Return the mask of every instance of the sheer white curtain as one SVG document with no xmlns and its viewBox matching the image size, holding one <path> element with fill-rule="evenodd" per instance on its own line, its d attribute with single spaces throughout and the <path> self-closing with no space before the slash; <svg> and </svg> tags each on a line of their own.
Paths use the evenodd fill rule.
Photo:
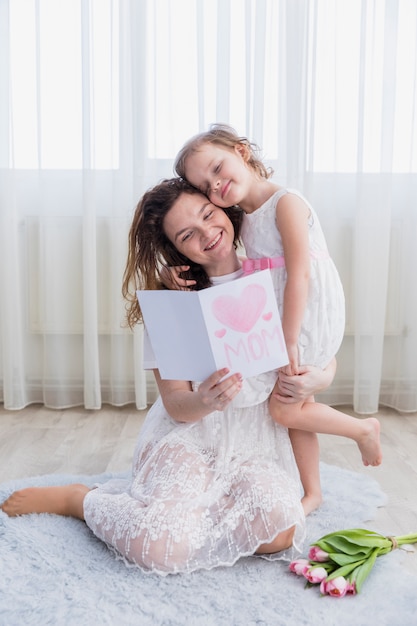
<svg viewBox="0 0 417 626">
<path fill-rule="evenodd" d="M 130 217 L 142 192 L 161 178 L 171 176 L 173 157 L 185 139 L 215 121 L 227 122 L 262 146 L 267 161 L 275 169 L 277 181 L 303 190 L 319 212 L 333 256 L 341 272 L 347 296 L 347 325 L 335 382 L 323 398 L 327 402 L 353 404 L 358 412 L 371 413 L 383 402 L 404 411 L 417 411 L 417 291 L 415 287 L 417 218 L 417 47 L 417 11 L 414 1 L 327 0 L 79 0 L 0 0 L 0 398 L 9 409 L 40 401 L 53 408 L 79 405 L 98 409 L 103 402 L 119 405 L 134 401 L 139 408 L 154 399 L 155 389 L 141 368 L 141 332 L 123 329 L 124 307 L 120 292 Z"/>
<path fill-rule="evenodd" d="M 332 252 L 342 275 L 347 298 L 347 322 L 345 339 L 338 358 L 339 368 L 337 382 L 326 396 L 329 402 L 349 402 L 360 413 L 373 413 L 381 402 L 402 411 L 415 411 L 417 407 L 417 295 L 414 276 L 417 268 L 417 258 L 414 240 L 417 233 L 417 5 L 407 0 L 387 0 L 383 2 L 359 1 L 346 5 L 341 2 L 316 2 L 314 19 L 310 23 L 310 73 L 308 155 L 305 191 L 320 210 Z"/>
<path fill-rule="evenodd" d="M 146 8 L 142 3 L 120 3 L 104 0 L 76 3 L 64 0 L 1 0 L 1 145 L 1 336 L 2 398 L 6 408 L 20 408 L 32 402 L 42 402 L 51 407 L 82 405 L 93 410 L 105 402 L 119 405 L 134 401 L 140 408 L 147 404 L 146 377 L 141 368 L 141 330 L 134 336 L 123 327 L 124 308 L 120 291 L 126 253 L 127 232 L 134 205 L 152 177 L 147 175 L 146 118 L 144 101 Z"/>
</svg>

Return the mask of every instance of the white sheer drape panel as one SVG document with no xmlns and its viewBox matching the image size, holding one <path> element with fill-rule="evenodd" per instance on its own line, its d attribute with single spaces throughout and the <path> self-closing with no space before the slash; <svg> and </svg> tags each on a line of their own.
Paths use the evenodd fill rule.
<svg viewBox="0 0 417 626">
<path fill-rule="evenodd" d="M 417 254 L 415 242 L 417 231 L 417 180 L 414 175 L 390 174 L 369 174 L 360 178 L 357 174 L 321 174 L 308 175 L 306 181 L 309 196 L 319 211 L 331 253 L 340 272 L 346 295 L 346 328 L 344 341 L 338 355 L 338 371 L 335 381 L 329 390 L 321 395 L 323 401 L 333 404 L 352 404 L 359 413 L 373 413 L 380 403 L 405 412 L 417 409 L 417 296 L 415 281 Z"/>
<path fill-rule="evenodd" d="M 121 285 L 127 250 L 127 233 L 136 203 L 145 189 L 172 173 L 173 158 L 184 141 L 213 122 L 227 122 L 260 145 L 277 182 L 300 189 L 317 209 L 346 291 L 347 322 L 335 382 L 321 399 L 332 404 L 348 403 L 361 413 L 372 413 L 383 403 L 404 411 L 417 411 L 417 292 L 415 285 L 417 254 L 417 4 L 412 0 L 245 0 L 80 0 L 0 0 L 0 400 L 11 410 L 37 401 L 54 408 L 81 405 L 95 410 L 105 403 L 120 405 L 132 402 L 142 408 L 156 397 L 153 378 L 142 370 L 142 329 L 125 329 Z"/>
<path fill-rule="evenodd" d="M 1 205 L 0 398 L 8 409 L 18 409 L 37 401 L 55 409 L 78 405 L 97 410 L 104 403 L 119 405 L 134 403 L 142 409 L 156 396 L 140 364 L 141 347 L 131 330 L 124 327 L 124 304 L 120 293 L 127 248 L 127 232 L 138 197 L 156 178 L 155 168 L 146 164 L 145 118 L 143 61 L 147 8 L 140 2 L 56 2 L 19 0 L 0 4 L 1 32 L 8 35 L 0 39 L 0 124 L 5 133 L 0 144 Z M 57 88 L 50 93 L 43 83 L 57 78 Z M 74 57 L 81 63 L 75 70 L 70 57 Z M 19 93 L 25 77 L 26 95 Z M 20 126 L 26 127 L 26 135 L 22 140 Z M 70 97 L 75 90 L 78 99 Z M 27 41 L 21 49 L 22 37 Z"/>
<path fill-rule="evenodd" d="M 83 405 L 92 409 L 99 408 L 103 402 L 119 405 L 136 401 L 139 406 L 146 406 L 146 377 L 137 362 L 138 345 L 134 348 L 132 331 L 123 328 L 124 306 L 120 293 L 120 287 L 126 253 L 126 235 L 129 225 L 129 217 L 95 216 L 93 220 L 84 215 L 52 215 L 25 216 L 22 220 L 2 219 L 2 258 L 2 294 L 9 293 L 14 297 L 2 298 L 2 350 L 4 403 L 10 408 L 19 408 L 31 402 L 40 402 L 53 408 Z"/>
<path fill-rule="evenodd" d="M 410 272 L 416 270 L 415 246 L 417 205 L 415 148 L 417 103 L 416 98 L 417 67 L 416 62 L 416 35 L 417 13 L 415 4 L 401 0 L 382 3 L 362 2 L 357 4 L 361 30 L 356 29 L 358 44 L 358 76 L 349 88 L 356 94 L 357 123 L 353 138 L 356 151 L 356 165 L 347 190 L 353 204 L 346 208 L 342 194 L 344 177 L 338 177 L 328 184 L 331 190 L 337 183 L 340 187 L 331 192 L 339 211 L 345 215 L 352 230 L 350 276 L 344 279 L 347 294 L 348 320 L 345 342 L 339 357 L 339 363 L 345 371 L 347 390 L 353 380 L 353 406 L 359 413 L 374 413 L 380 402 L 403 411 L 415 411 L 417 407 L 416 359 L 410 358 L 417 348 L 417 320 L 417 295 Z M 335 76 L 345 76 L 343 60 L 335 54 Z M 338 159 L 345 159 L 334 146 L 334 164 L 336 169 Z M 333 122 L 337 138 L 341 124 L 336 118 Z M 351 354 L 350 368 L 346 371 L 347 361 L 346 348 Z M 349 257 L 344 255 L 339 264 L 343 267 Z M 333 96 L 337 99 L 337 78 Z M 408 56 L 404 56 L 404 46 L 408 46 Z M 355 31 L 348 33 L 355 41 Z M 352 118 L 345 114 L 343 120 Z"/>
</svg>

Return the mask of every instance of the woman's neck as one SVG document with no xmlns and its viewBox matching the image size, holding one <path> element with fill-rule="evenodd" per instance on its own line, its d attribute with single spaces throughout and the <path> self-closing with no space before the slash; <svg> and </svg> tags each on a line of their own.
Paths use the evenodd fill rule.
<svg viewBox="0 0 417 626">
<path fill-rule="evenodd" d="M 207 273 L 209 278 L 223 276 L 233 273 L 242 268 L 242 264 L 235 250 L 233 250 L 233 254 L 231 254 L 228 258 L 223 261 L 218 263 L 215 267 L 206 268 Z"/>
</svg>

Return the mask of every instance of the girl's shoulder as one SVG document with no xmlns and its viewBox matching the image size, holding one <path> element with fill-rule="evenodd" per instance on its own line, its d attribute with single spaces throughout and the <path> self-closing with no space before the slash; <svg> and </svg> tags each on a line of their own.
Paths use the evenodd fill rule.
<svg viewBox="0 0 417 626">
<path fill-rule="evenodd" d="M 296 198 L 302 201 L 310 208 L 312 208 L 310 204 L 303 194 L 299 191 L 295 189 L 291 188 L 281 188 L 276 194 L 276 204 L 282 197 L 287 196 L 289 200 L 291 197 Z"/>
<path fill-rule="evenodd" d="M 269 196 L 265 202 L 259 206 L 257 210 L 248 215 L 253 215 L 258 214 L 262 212 L 266 212 L 271 209 L 275 209 L 278 203 L 282 196 L 286 195 L 289 191 L 285 188 L 281 187 L 275 191 Z"/>
<path fill-rule="evenodd" d="M 309 221 L 313 222 L 317 217 L 313 208 L 311 204 L 301 192 L 295 189 L 290 188 L 280 189 L 280 193 L 277 197 L 275 201 L 275 207 L 277 207 L 280 199 L 285 196 L 286 197 L 286 201 L 290 202 L 292 201 L 300 206 L 305 205 L 309 212 Z"/>
<path fill-rule="evenodd" d="M 285 197 L 289 201 L 295 198 L 304 202 L 311 210 L 311 206 L 302 193 L 295 189 L 287 187 L 281 187 L 275 191 L 262 206 L 269 206 L 273 205 L 275 209 L 276 208 L 280 200 Z"/>
</svg>

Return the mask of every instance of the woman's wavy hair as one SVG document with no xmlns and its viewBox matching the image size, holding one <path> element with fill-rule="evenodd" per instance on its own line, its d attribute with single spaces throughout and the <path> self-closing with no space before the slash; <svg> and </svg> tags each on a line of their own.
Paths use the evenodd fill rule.
<svg viewBox="0 0 417 626">
<path fill-rule="evenodd" d="M 261 178 L 268 179 L 274 174 L 273 169 L 265 166 L 260 156 L 261 150 L 257 144 L 250 141 L 248 138 L 239 136 L 237 132 L 230 126 L 226 124 L 216 123 L 210 125 L 208 130 L 200 133 L 196 135 L 187 141 L 177 155 L 174 164 L 174 171 L 179 176 L 186 179 L 186 161 L 191 155 L 200 150 L 202 146 L 208 143 L 214 144 L 227 149 L 234 149 L 237 144 L 244 146 L 244 153 L 246 162 Z"/>
<path fill-rule="evenodd" d="M 190 288 L 197 290 L 210 286 L 210 279 L 202 266 L 193 262 L 178 251 L 165 234 L 163 224 L 165 216 L 182 194 L 200 194 L 198 190 L 181 178 L 164 179 L 145 193 L 137 205 L 128 236 L 128 254 L 123 277 L 122 294 L 126 301 L 126 321 L 129 327 L 133 328 L 136 323 L 143 322 L 142 313 L 136 295 L 136 289 L 165 289 L 161 277 L 161 270 L 163 266 L 190 265 L 189 271 L 182 274 L 184 278 L 193 278 L 197 283 Z M 243 212 L 237 207 L 232 207 L 228 209 L 223 209 L 232 222 L 234 230 L 234 243 L 236 249 L 240 243 L 240 235 L 243 216 Z"/>
</svg>

